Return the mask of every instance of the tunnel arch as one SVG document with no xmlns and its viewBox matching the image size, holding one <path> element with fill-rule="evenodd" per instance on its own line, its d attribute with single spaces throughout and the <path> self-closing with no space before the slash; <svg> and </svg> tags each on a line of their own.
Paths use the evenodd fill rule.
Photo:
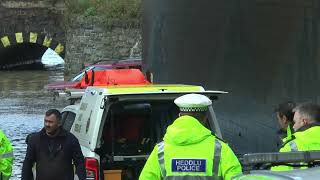
<svg viewBox="0 0 320 180">
<path fill-rule="evenodd" d="M 1 43 L 0 44 L 0 48 L 8 48 L 8 47 L 17 45 L 25 43 L 38 44 L 52 49 L 63 58 L 64 58 L 64 56 L 65 44 L 55 40 L 55 39 L 50 36 L 46 34 L 34 32 L 26 32 L 28 33 L 20 32 L 0 36 Z"/>
</svg>

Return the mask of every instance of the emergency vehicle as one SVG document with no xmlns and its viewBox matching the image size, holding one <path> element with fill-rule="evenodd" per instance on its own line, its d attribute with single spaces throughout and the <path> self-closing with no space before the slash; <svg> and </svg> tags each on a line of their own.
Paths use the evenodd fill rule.
<svg viewBox="0 0 320 180">
<path fill-rule="evenodd" d="M 71 131 L 78 139 L 80 143 L 82 151 L 85 157 L 85 166 L 87 174 L 87 179 L 97 180 L 106 179 L 137 179 L 145 163 L 155 144 L 161 141 L 167 127 L 178 117 L 179 109 L 174 103 L 174 99 L 182 95 L 189 93 L 196 93 L 205 95 L 215 102 L 219 96 L 226 93 L 222 91 L 205 91 L 203 87 L 190 85 L 161 85 L 148 84 L 144 85 L 129 85 L 107 86 L 89 86 L 86 90 L 78 89 L 70 90 L 59 96 L 64 96 L 70 99 L 82 98 L 79 103 L 65 107 L 63 111 L 63 116 L 62 120 L 64 128 Z M 221 138 L 221 134 L 218 122 L 212 107 L 210 107 L 208 124 L 206 126 Z"/>
<path fill-rule="evenodd" d="M 87 179 L 97 180 L 110 179 L 114 180 L 129 179 L 137 179 L 145 163 L 155 144 L 161 141 L 165 133 L 167 126 L 171 124 L 178 116 L 179 111 L 177 107 L 173 102 L 175 98 L 188 93 L 196 93 L 205 95 L 211 99 L 214 105 L 219 96 L 228 93 L 223 91 L 206 91 L 202 86 L 172 84 L 170 85 L 159 85 L 151 84 L 142 77 L 140 73 L 134 70 L 123 70 L 127 72 L 123 74 L 115 72 L 110 73 L 106 72 L 99 72 L 113 81 L 107 83 L 107 86 L 103 86 L 102 79 L 96 78 L 96 82 L 92 82 L 93 77 L 92 74 L 88 74 L 87 80 L 83 79 L 82 84 L 87 89 L 70 89 L 58 95 L 70 99 L 73 105 L 66 106 L 62 112 L 62 124 L 65 129 L 72 132 L 79 140 L 82 151 L 85 157 L 85 166 L 87 174 Z M 235 180 L 251 180 L 266 179 L 271 180 L 308 179 L 320 179 L 320 168 L 318 167 L 320 159 L 320 151 L 310 151 L 306 152 L 272 153 L 247 154 L 242 157 L 238 156 L 243 166 L 244 173 L 235 178 Z M 278 172 L 268 170 L 272 165 L 289 164 L 296 164 L 300 162 L 304 162 L 311 168 L 307 169 Z M 214 132 L 218 138 L 222 138 L 220 127 L 212 106 L 209 109 L 208 123 L 206 127 Z M 133 75 L 135 73 L 139 74 L 140 80 Z M 134 73 L 132 75 L 125 74 L 128 72 Z M 127 80 L 131 78 L 136 80 Z M 80 102 L 73 104 L 79 100 Z"/>
<path fill-rule="evenodd" d="M 148 85 L 140 85 L 130 86 L 126 85 L 98 87 L 91 86 L 84 90 L 70 90 L 60 96 L 68 97 L 66 99 L 81 99 L 79 104 L 66 106 L 63 110 L 63 127 L 73 133 L 79 140 L 82 151 L 85 157 L 85 165 L 87 172 L 87 179 L 97 180 L 106 179 L 137 179 L 147 159 L 155 144 L 161 141 L 166 129 L 178 116 L 179 110 L 173 102 L 175 98 L 188 93 L 196 93 L 205 95 L 212 100 L 214 105 L 219 96 L 227 93 L 223 91 L 205 91 L 203 87 L 199 86 L 185 85 L 158 85 L 150 84 Z M 243 166 L 244 173 L 235 178 L 235 180 L 260 180 L 261 178 L 271 180 L 287 180 L 292 179 L 311 180 L 320 178 L 320 167 L 318 167 L 320 159 L 320 151 L 309 151 L 307 152 L 267 153 L 247 154 L 239 158 Z M 273 165 L 298 163 L 296 162 L 306 162 L 310 168 L 278 172 L 267 170 Z M 208 123 L 206 126 L 216 134 L 218 138 L 222 138 L 219 123 L 212 107 L 210 107 Z"/>
</svg>

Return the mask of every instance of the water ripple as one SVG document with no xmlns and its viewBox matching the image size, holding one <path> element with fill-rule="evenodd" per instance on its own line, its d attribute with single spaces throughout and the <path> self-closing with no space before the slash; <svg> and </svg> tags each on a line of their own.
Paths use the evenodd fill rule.
<svg viewBox="0 0 320 180">
<path fill-rule="evenodd" d="M 21 179 L 21 174 L 22 164 L 25 157 L 26 147 L 25 140 L 27 135 L 33 132 L 38 131 L 43 127 L 43 120 L 45 111 L 51 108 L 56 108 L 60 110 L 69 103 L 61 99 L 54 101 L 50 93 L 44 90 L 43 86 L 50 82 L 64 79 L 62 72 L 31 71 L 16 71 L 2 72 L 0 71 L 0 94 L 0 128 L 5 133 L 12 143 L 14 150 L 14 163 L 12 176 L 12 180 Z"/>
</svg>

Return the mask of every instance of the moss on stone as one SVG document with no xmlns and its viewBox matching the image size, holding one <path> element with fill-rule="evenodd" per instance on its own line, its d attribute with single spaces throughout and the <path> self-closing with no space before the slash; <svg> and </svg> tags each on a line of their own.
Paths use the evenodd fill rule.
<svg viewBox="0 0 320 180">
<path fill-rule="evenodd" d="M 141 0 L 65 0 L 66 8 L 66 14 L 67 18 L 68 18 L 74 15 L 79 15 L 87 17 L 92 16 L 96 16 L 100 17 L 107 26 L 122 25 L 130 26 L 139 24 L 141 16 Z"/>
</svg>

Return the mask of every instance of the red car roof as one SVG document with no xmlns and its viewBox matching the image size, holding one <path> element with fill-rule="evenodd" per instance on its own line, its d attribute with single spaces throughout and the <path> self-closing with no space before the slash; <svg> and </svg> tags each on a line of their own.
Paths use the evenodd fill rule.
<svg viewBox="0 0 320 180">
<path fill-rule="evenodd" d="M 91 66 L 91 67 L 95 67 L 92 69 L 96 69 L 97 66 L 98 68 L 97 70 L 116 69 L 138 69 L 142 70 L 142 60 L 140 59 L 131 59 L 119 60 L 105 59 L 95 62 L 95 63 L 85 67 L 88 67 L 84 69 L 86 69 Z M 50 90 L 63 90 L 66 88 L 72 88 L 76 86 L 78 81 L 62 81 L 58 82 L 54 82 L 46 85 L 44 88 Z M 77 75 L 73 77 L 75 77 L 80 75 L 80 73 L 83 73 L 84 70 L 83 70 Z M 78 77 L 80 78 L 82 76 Z"/>
</svg>

